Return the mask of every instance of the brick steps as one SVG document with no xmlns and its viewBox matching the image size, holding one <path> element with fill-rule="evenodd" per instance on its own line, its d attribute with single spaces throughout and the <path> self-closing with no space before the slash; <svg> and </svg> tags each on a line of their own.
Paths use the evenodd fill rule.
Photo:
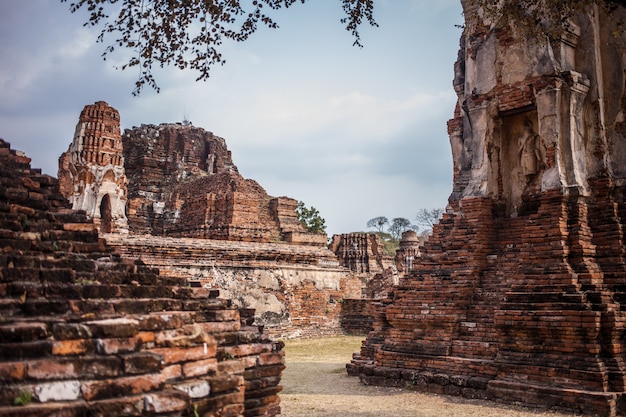
<svg viewBox="0 0 626 417">
<path fill-rule="evenodd" d="M 470 203 L 464 199 L 464 217 L 455 219 L 456 227 L 444 216 L 442 228 L 437 228 L 421 252 L 426 261 L 416 265 L 414 273 L 401 282 L 376 322 L 361 350 L 347 367 L 350 375 L 358 375 L 363 382 L 380 385 L 413 387 L 419 390 L 478 398 L 496 399 L 571 410 L 608 410 L 606 415 L 615 415 L 617 400 L 626 385 L 626 368 L 621 358 L 624 352 L 622 336 L 626 323 L 626 314 L 622 311 L 624 264 L 621 250 L 613 251 L 613 246 L 621 240 L 621 226 L 615 226 L 616 217 L 606 216 L 612 226 L 595 235 L 595 227 L 605 224 L 587 211 L 590 202 L 547 193 L 528 203 L 536 210 L 524 216 L 500 219 L 490 214 L 492 202 L 484 199 Z M 484 381 L 472 387 L 450 382 L 470 379 Z M 578 394 L 590 403 L 576 409 Z M 470 244 L 463 249 L 463 242 L 476 242 L 479 236 L 482 245 Z M 526 386 L 531 393 L 525 396 Z"/>
<path fill-rule="evenodd" d="M 100 238 L 85 213 L 68 210 L 66 202 L 56 194 L 56 181 L 28 168 L 29 159 L 11 150 L 6 142 L 0 141 L 0 324 L 0 416 L 152 415 L 174 416 L 199 414 L 240 416 L 275 415 L 280 413 L 278 396 L 280 377 L 284 364 L 282 344 L 270 341 L 253 322 L 254 312 L 232 308 L 229 300 L 219 298 L 218 290 L 188 286 L 183 279 L 165 276 L 140 262 L 121 258 Z M 14 405 L 19 397 L 27 405 Z"/>
</svg>

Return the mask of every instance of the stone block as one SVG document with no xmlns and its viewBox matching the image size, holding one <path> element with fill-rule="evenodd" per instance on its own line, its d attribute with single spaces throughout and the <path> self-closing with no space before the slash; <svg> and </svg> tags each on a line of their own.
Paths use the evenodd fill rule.
<svg viewBox="0 0 626 417">
<path fill-rule="evenodd" d="M 94 224 L 90 223 L 64 223 L 63 226 L 63 230 L 68 231 L 72 231 L 87 232 L 91 233 L 93 232 L 97 232 L 97 228 Z"/>
<path fill-rule="evenodd" d="M 221 374 L 205 378 L 209 383 L 211 387 L 211 391 L 215 393 L 221 393 L 231 391 L 239 390 L 242 385 L 244 384 L 244 380 L 242 376 L 235 375 L 231 374 Z"/>
<path fill-rule="evenodd" d="M 152 373 L 160 371 L 164 365 L 164 358 L 160 355 L 150 352 L 136 352 L 138 353 L 127 354 L 122 357 L 124 365 L 124 372 L 128 374 Z"/>
<path fill-rule="evenodd" d="M 29 342 L 40 340 L 47 338 L 48 332 L 46 324 L 42 323 L 17 323 L 0 325 L 0 343 Z"/>
<path fill-rule="evenodd" d="M 34 388 L 35 395 L 38 400 L 43 403 L 51 401 L 57 402 L 62 401 L 71 401 L 79 399 L 81 395 L 81 383 L 77 380 L 70 380 L 68 381 L 59 381 L 37 384 Z"/>
<path fill-rule="evenodd" d="M 27 365 L 26 372 L 27 377 L 36 380 L 74 379 L 79 377 L 79 371 L 72 360 L 54 359 L 49 359 L 30 360 Z"/>
<path fill-rule="evenodd" d="M 85 323 L 82 324 L 88 327 L 93 337 L 100 338 L 126 338 L 136 336 L 138 330 L 139 324 L 138 320 L 125 318 L 114 318 L 110 319 L 83 322 Z"/>
<path fill-rule="evenodd" d="M 144 396 L 144 411 L 149 413 L 164 414 L 168 413 L 185 412 L 190 408 L 190 397 L 186 392 L 178 390 L 164 390 L 158 393 L 150 394 Z"/>
<path fill-rule="evenodd" d="M 105 339 L 96 339 L 96 353 L 103 355 L 111 355 L 135 352 L 141 348 L 141 339 L 136 336 L 133 337 Z"/>
<path fill-rule="evenodd" d="M 245 371 L 246 366 L 244 361 L 240 360 L 226 360 L 218 363 L 218 371 L 230 374 L 240 374 Z"/>
<path fill-rule="evenodd" d="M 0 364 L 0 381 L 20 381 L 24 378 L 26 369 L 26 364 L 23 362 L 12 362 L 2 361 Z"/>
<path fill-rule="evenodd" d="M 88 354 L 92 354 L 96 352 L 96 346 L 97 348 L 96 340 L 90 339 L 75 339 L 71 340 L 63 340 L 53 341 L 51 348 L 51 353 L 56 356 L 81 355 Z"/>
<path fill-rule="evenodd" d="M 176 389 L 185 393 L 192 399 L 196 399 L 201 398 L 208 397 L 211 391 L 211 387 L 208 381 L 204 380 L 190 380 L 183 383 L 175 384 L 172 386 Z"/>
<path fill-rule="evenodd" d="M 78 323 L 55 323 L 52 328 L 52 332 L 56 340 L 84 339 L 90 338 L 93 336 L 91 331 L 88 326 Z"/>
<path fill-rule="evenodd" d="M 41 340 L 41 341 L 14 343 L 6 343 L 0 344 L 0 356 L 6 360 L 32 358 L 49 355 L 53 352 L 53 343 L 49 340 Z"/>
<path fill-rule="evenodd" d="M 142 330 L 157 330 L 178 329 L 194 320 L 191 312 L 153 312 L 152 314 L 138 317 L 139 328 Z"/>
<path fill-rule="evenodd" d="M 68 359 L 73 361 L 77 370 L 81 378 L 86 379 L 92 379 L 118 377 L 124 373 L 123 361 L 119 356 L 84 355 L 82 356 Z"/>
<path fill-rule="evenodd" d="M 184 375 L 188 378 L 193 377 L 213 375 L 217 372 L 217 362 L 218 362 L 216 358 L 207 359 L 187 362 L 182 365 L 182 370 Z"/>
<path fill-rule="evenodd" d="M 168 368 L 167 372 L 155 373 L 124 377 L 112 379 L 89 381 L 82 382 L 80 390 L 82 391 L 84 399 L 89 401 L 107 398 L 112 398 L 118 396 L 133 395 L 162 389 L 162 388 L 171 375 Z"/>
<path fill-rule="evenodd" d="M 133 396 L 122 396 L 112 399 L 108 399 L 92 401 L 89 404 L 89 412 L 91 416 L 98 417 L 121 416 L 129 416 L 138 417 L 144 415 L 145 403 L 146 395 L 135 395 Z"/>
<path fill-rule="evenodd" d="M 284 352 L 274 352 L 270 353 L 264 353 L 259 355 L 256 363 L 260 366 L 266 366 L 271 365 L 284 364 L 285 360 L 284 356 Z"/>
<path fill-rule="evenodd" d="M 149 352 L 162 356 L 166 364 L 170 364 L 210 359 L 215 357 L 215 351 L 208 346 L 205 348 L 203 344 L 199 346 L 185 347 L 160 348 L 150 349 Z"/>
<path fill-rule="evenodd" d="M 237 405 L 244 409 L 244 394 L 241 390 L 237 392 L 230 392 L 213 395 L 205 399 L 194 401 L 200 414 L 207 413 L 207 414 L 214 413 L 214 415 L 219 416 L 219 411 L 227 407 L 230 408 L 234 406 L 238 409 Z"/>
</svg>

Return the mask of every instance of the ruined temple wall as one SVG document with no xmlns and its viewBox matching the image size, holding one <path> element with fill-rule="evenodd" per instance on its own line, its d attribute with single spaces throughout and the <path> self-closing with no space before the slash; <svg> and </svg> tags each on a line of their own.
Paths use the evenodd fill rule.
<svg viewBox="0 0 626 417">
<path fill-rule="evenodd" d="M 122 138 L 126 172 L 128 179 L 128 212 L 130 232 L 137 234 L 146 234 L 163 235 L 167 226 L 166 221 L 175 222 L 179 219 L 180 209 L 184 202 L 178 194 L 187 190 L 190 182 L 209 176 L 236 174 L 237 168 L 232 162 L 231 154 L 227 148 L 224 140 L 202 129 L 182 124 L 162 124 L 160 125 L 143 125 L 126 130 Z M 173 189 L 179 184 L 183 188 L 177 192 Z M 204 214 L 200 219 L 206 219 Z M 206 193 L 199 192 L 200 196 Z"/>
<path fill-rule="evenodd" d="M 270 209 L 271 199 L 257 182 L 241 178 L 238 174 L 228 173 L 221 173 L 177 184 L 166 190 L 168 197 L 164 204 L 162 216 L 163 220 L 163 228 L 162 235 L 176 237 L 190 237 L 225 240 L 268 242 L 281 240 L 280 225 Z"/>
<path fill-rule="evenodd" d="M 466 26 L 455 71 L 454 86 L 460 100 L 448 125 L 454 164 L 454 183 L 446 213 L 422 248 L 422 257 L 411 274 L 402 279 L 391 297 L 376 304 L 374 329 L 348 369 L 368 384 L 407 386 L 420 390 L 610 416 L 626 414 L 622 399 L 626 385 L 626 369 L 623 360 L 626 313 L 621 307 L 626 280 L 623 227 L 626 211 L 623 182 L 624 153 L 614 154 L 626 141 L 623 134 L 625 47 L 622 37 L 610 37 L 615 22 L 591 9 L 573 22 L 581 31 L 564 32 L 564 40 L 549 43 L 516 30 L 510 21 L 491 27 L 465 2 Z M 624 8 L 618 8 L 611 19 L 626 15 Z"/>
<path fill-rule="evenodd" d="M 295 211 L 297 201 L 284 197 L 273 200 L 257 182 L 244 178 L 239 174 L 223 139 L 201 129 L 185 124 L 162 124 L 158 126 L 146 125 L 126 130 L 123 137 L 124 144 L 125 166 L 129 180 L 128 187 L 128 214 L 131 233 L 161 236 L 185 237 L 254 242 L 275 242 L 290 239 L 295 243 L 313 243 L 315 239 L 305 237 L 306 232 L 298 220 Z"/>
<path fill-rule="evenodd" d="M 452 199 L 474 196 L 488 196 L 503 200 L 509 212 L 514 214 L 523 194 L 554 189 L 569 189 L 589 195 L 587 178 L 601 175 L 607 169 L 616 178 L 623 178 L 623 152 L 613 152 L 623 146 L 624 76 L 623 37 L 615 36 L 615 21 L 625 14 L 623 8 L 618 8 L 610 19 L 599 11 L 580 15 L 560 41 L 552 42 L 515 30 L 513 25 L 502 24 L 495 29 L 476 18 L 477 14 L 471 8 L 466 11 L 469 36 L 463 36 L 453 85 L 460 99 L 455 122 L 449 124 L 455 169 L 459 177 L 455 179 Z M 534 140 L 534 161 L 521 157 L 523 140 L 530 138 Z"/>
<path fill-rule="evenodd" d="M 385 269 L 391 267 L 391 263 L 387 257 L 383 254 L 382 244 L 378 236 L 372 233 L 348 233 L 348 234 L 333 235 L 329 248 L 337 257 L 343 266 L 355 272 L 362 273 L 380 273 Z"/>
<path fill-rule="evenodd" d="M 341 333 L 340 323 L 341 301 L 345 298 L 360 298 L 367 280 L 364 276 L 352 273 L 340 266 L 332 252 L 323 247 L 295 245 L 280 243 L 234 242 L 184 238 L 166 238 L 131 236 L 105 235 L 107 242 L 125 256 L 143 261 L 184 282 L 196 282 L 201 285 L 220 289 L 221 293 L 241 308 L 256 310 L 255 317 L 257 323 L 264 326 L 268 334 L 291 337 Z"/>
</svg>

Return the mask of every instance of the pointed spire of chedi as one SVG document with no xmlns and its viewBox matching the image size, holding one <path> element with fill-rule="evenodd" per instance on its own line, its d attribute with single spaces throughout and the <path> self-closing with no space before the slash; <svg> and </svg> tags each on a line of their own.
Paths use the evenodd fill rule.
<svg viewBox="0 0 626 417">
<path fill-rule="evenodd" d="M 61 192 L 70 202 L 74 210 L 83 210 L 91 217 L 101 233 L 115 232 L 120 233 L 128 233 L 128 228 L 125 210 L 127 197 L 122 140 L 121 136 L 119 112 L 104 101 L 99 101 L 93 104 L 85 106 L 79 118 L 73 140 L 68 149 L 59 159 L 59 170 L 58 174 Z"/>
</svg>

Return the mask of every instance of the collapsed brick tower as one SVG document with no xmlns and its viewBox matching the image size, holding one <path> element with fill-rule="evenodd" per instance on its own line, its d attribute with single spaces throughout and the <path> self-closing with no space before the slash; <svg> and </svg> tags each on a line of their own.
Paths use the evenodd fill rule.
<svg viewBox="0 0 626 417">
<path fill-rule="evenodd" d="M 125 212 L 126 200 L 126 182 L 119 112 L 104 101 L 99 101 L 94 104 L 85 106 L 77 124 L 73 141 L 66 152 L 59 159 L 59 173 L 60 191 L 71 202 L 73 209 L 85 211 L 102 233 L 128 233 L 128 226 Z"/>
<path fill-rule="evenodd" d="M 606 415 L 626 414 L 626 367 L 624 362 L 626 321 L 626 269 L 624 244 L 626 165 L 626 96 L 625 92 L 626 46 L 623 36 L 615 36 L 617 19 L 624 18 L 626 10 L 620 6 L 609 17 L 596 7 L 577 17 L 558 42 L 531 36 L 517 29 L 514 22 L 484 23 L 478 10 L 463 0 L 466 25 L 455 70 L 454 86 L 459 98 L 455 116 L 448 124 L 454 164 L 454 185 L 446 213 L 423 248 L 421 260 L 407 278 L 403 279 L 392 297 L 379 303 L 375 328 L 348 368 L 351 374 L 358 375 L 364 383 L 415 387 L 421 390 Z"/>
</svg>

